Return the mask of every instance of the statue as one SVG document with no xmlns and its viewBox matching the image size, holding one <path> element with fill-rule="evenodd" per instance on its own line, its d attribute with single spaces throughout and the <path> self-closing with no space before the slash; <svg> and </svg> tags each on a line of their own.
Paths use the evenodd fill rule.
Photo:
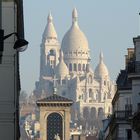
<svg viewBox="0 0 140 140">
<path fill-rule="evenodd" d="M 57 133 L 54 137 L 55 140 L 60 140 L 59 134 Z"/>
</svg>

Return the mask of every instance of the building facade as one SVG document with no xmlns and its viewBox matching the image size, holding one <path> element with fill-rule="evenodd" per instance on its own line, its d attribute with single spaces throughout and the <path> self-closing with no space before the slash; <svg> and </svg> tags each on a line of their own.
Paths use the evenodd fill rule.
<svg viewBox="0 0 140 140">
<path fill-rule="evenodd" d="M 57 88 L 58 95 L 66 97 L 73 100 L 74 102 L 73 108 L 71 112 L 72 116 L 72 121 L 77 123 L 77 124 L 82 126 L 84 130 L 91 130 L 92 133 L 97 127 L 97 129 L 101 128 L 101 120 L 110 114 L 112 109 L 111 103 L 114 93 L 114 84 L 110 79 L 108 70 L 103 60 L 103 55 L 101 52 L 99 58 L 99 62 L 94 72 L 92 68 L 90 63 L 91 59 L 90 54 L 90 50 L 88 45 L 88 41 L 85 35 L 80 28 L 78 22 L 78 14 L 75 8 L 72 13 L 72 24 L 70 28 L 66 33 L 63 38 L 61 44 L 59 43 L 56 31 L 53 22 L 53 18 L 50 12 L 48 16 L 48 20 L 47 25 L 43 34 L 42 41 L 40 48 L 40 74 L 39 81 L 36 82 L 36 87 L 33 94 L 40 98 L 53 93 L 53 87 Z"/>
<path fill-rule="evenodd" d="M 60 140 L 70 140 L 70 108 L 73 103 L 73 101 L 58 95 L 54 93 L 54 94 L 48 97 L 37 101 L 37 105 L 39 106 L 40 110 L 40 136 L 41 140 L 55 140 L 53 139 Z"/>
<path fill-rule="evenodd" d="M 0 77 L 0 129 L 1 133 L 0 134 L 0 138 L 6 140 L 18 140 L 20 136 L 19 127 L 19 96 L 20 86 L 19 65 L 19 55 L 17 51 L 13 49 L 14 44 L 17 39 L 17 37 L 13 34 L 14 35 L 10 36 L 4 40 L 3 38 L 0 38 L 1 41 L 4 41 L 4 43 L 0 42 L 0 47 L 1 49 L 3 45 L 3 50 L 0 49 Z M 0 34 L 3 30 L 4 31 L 4 35 L 3 36 L 2 33 L 0 37 L 11 34 L 12 33 L 17 32 L 19 37 L 24 38 L 23 14 L 23 5 L 22 0 L 1 0 L 0 3 Z"/>
<path fill-rule="evenodd" d="M 134 43 L 134 48 L 128 48 L 128 53 L 125 57 L 125 64 L 126 66 L 124 70 L 121 70 L 119 75 L 117 79 L 117 90 L 112 101 L 113 110 L 113 114 L 109 120 L 108 127 L 105 132 L 105 139 L 108 140 L 138 140 L 140 139 L 139 135 L 140 130 L 139 119 L 140 115 L 139 114 L 139 109 L 140 99 L 139 95 L 140 83 L 140 75 L 139 77 L 140 69 L 140 52 L 140 38 L 139 36 L 133 39 Z"/>
</svg>

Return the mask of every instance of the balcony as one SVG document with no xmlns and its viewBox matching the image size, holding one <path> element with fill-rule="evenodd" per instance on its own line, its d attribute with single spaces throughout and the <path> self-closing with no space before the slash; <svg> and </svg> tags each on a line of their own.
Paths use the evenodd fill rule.
<svg viewBox="0 0 140 140">
<path fill-rule="evenodd" d="M 128 64 L 128 73 L 140 73 L 140 62 L 138 61 L 130 61 Z"/>
<path fill-rule="evenodd" d="M 110 128 L 111 130 L 115 128 L 116 125 L 123 122 L 124 123 L 129 123 L 127 122 L 131 123 L 130 122 L 129 120 L 132 115 L 132 110 L 125 110 L 123 111 L 115 111 L 111 118 L 110 124 Z"/>
<path fill-rule="evenodd" d="M 132 111 L 128 110 L 130 111 L 115 111 L 114 116 L 115 119 L 120 120 L 128 120 L 131 115 L 132 117 Z"/>
</svg>

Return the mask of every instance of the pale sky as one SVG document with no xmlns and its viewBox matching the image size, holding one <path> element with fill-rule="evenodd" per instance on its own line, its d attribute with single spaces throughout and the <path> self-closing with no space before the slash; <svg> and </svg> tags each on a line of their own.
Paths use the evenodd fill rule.
<svg viewBox="0 0 140 140">
<path fill-rule="evenodd" d="M 35 81 L 39 80 L 40 62 L 40 46 L 44 29 L 47 23 L 47 17 L 49 12 L 51 11 L 53 18 L 54 23 L 58 36 L 60 44 L 64 35 L 70 27 L 72 22 L 71 15 L 73 8 L 76 7 L 78 12 L 79 19 L 79 25 L 81 29 L 85 34 L 87 38 L 89 43 L 89 47 L 91 51 L 91 55 L 93 70 L 97 66 L 99 59 L 99 54 L 101 50 L 104 55 L 104 61 L 108 68 L 110 75 L 111 79 L 115 81 L 120 70 L 124 68 L 124 56 L 127 52 L 127 47 L 133 47 L 133 37 L 138 36 L 139 32 L 140 23 L 139 22 L 139 17 L 138 13 L 140 12 L 140 0 L 24 0 L 24 10 L 25 32 L 25 38 L 29 41 L 29 45 L 27 50 L 20 55 L 20 64 L 21 86 L 22 90 L 26 91 L 30 94 L 35 87 Z"/>
</svg>

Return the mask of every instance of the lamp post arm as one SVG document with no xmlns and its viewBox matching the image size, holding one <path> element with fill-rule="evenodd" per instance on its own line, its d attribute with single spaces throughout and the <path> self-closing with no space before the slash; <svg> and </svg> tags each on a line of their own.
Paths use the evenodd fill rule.
<svg viewBox="0 0 140 140">
<path fill-rule="evenodd" d="M 18 34 L 15 32 L 10 34 L 9 34 L 3 37 L 3 41 L 4 40 L 8 38 L 12 35 L 15 34 L 18 38 Z"/>
</svg>

